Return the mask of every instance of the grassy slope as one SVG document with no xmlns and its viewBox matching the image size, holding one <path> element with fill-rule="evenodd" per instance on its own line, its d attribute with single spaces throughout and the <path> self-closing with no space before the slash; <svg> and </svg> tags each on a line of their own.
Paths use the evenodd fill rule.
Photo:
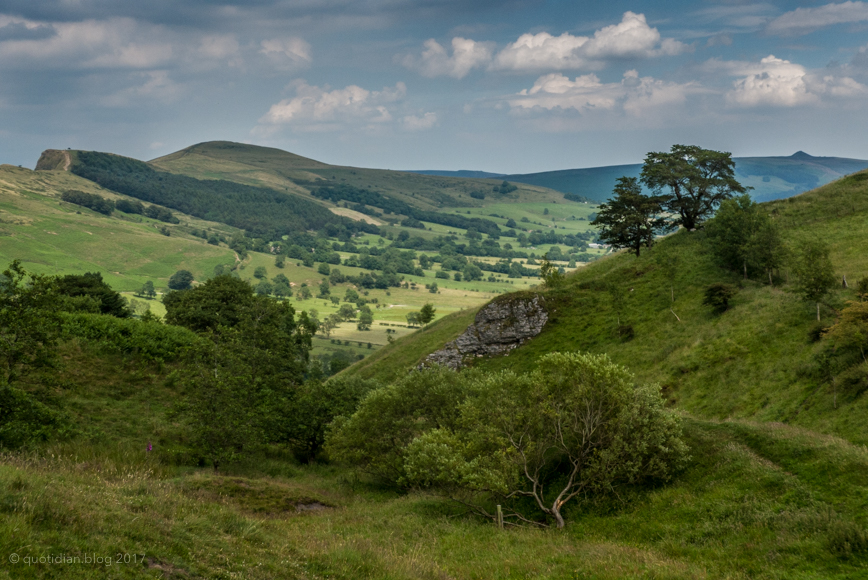
<svg viewBox="0 0 868 580">
<path fill-rule="evenodd" d="M 401 339 L 399 345 L 397 341 L 378 351 L 372 356 L 354 365 L 343 372 L 350 375 L 368 379 L 375 379 L 385 383 L 395 380 L 420 363 L 423 358 L 441 345 L 458 337 L 472 322 L 478 308 L 456 312 L 440 319 L 426 327 Z M 388 360 L 388 365 L 382 362 Z"/>
<path fill-rule="evenodd" d="M 76 189 L 114 199 L 124 197 L 98 187 L 94 183 L 63 171 L 35 171 L 4 165 L 0 169 L 0 263 L 4 265 L 16 258 L 22 259 L 29 270 L 41 273 L 82 273 L 86 271 L 100 271 L 109 284 L 121 291 L 137 291 L 145 281 L 152 280 L 157 287 L 164 287 L 169 277 L 180 268 L 190 270 L 198 278 L 210 276 L 216 264 L 232 264 L 235 259 L 231 250 L 207 245 L 204 241 L 186 234 L 192 228 L 207 228 L 231 235 L 232 227 L 180 215 L 182 224 L 178 226 L 164 224 L 141 216 L 126 216 L 120 212 L 108 217 L 85 208 L 60 201 L 59 196 L 63 190 Z M 173 233 L 169 238 L 158 231 L 159 227 L 166 227 Z"/>
<path fill-rule="evenodd" d="M 841 436 L 860 444 L 868 443 L 868 428 L 863 419 L 868 409 L 868 397 L 861 396 L 861 387 L 838 383 L 838 409 L 834 409 L 833 387 L 820 376 L 815 358 L 824 345 L 809 341 L 809 331 L 815 325 L 813 305 L 802 302 L 789 285 L 771 287 L 762 281 L 745 281 L 729 311 L 718 317 L 702 304 L 704 287 L 718 280 L 740 284 L 739 276 L 716 267 L 707 251 L 702 233 L 681 232 L 664 240 L 639 258 L 623 253 L 600 260 L 570 276 L 565 287 L 547 295 L 554 312 L 542 334 L 507 357 L 477 362 L 482 368 L 529 370 L 538 356 L 556 350 L 603 351 L 632 370 L 640 381 L 659 382 L 671 403 L 697 416 L 717 419 L 738 418 L 789 423 Z M 802 195 L 766 205 L 782 226 L 790 243 L 813 235 L 829 242 L 837 273 L 853 282 L 868 273 L 868 241 L 865 224 L 868 213 L 868 171 Z M 625 343 L 616 336 L 617 316 L 605 284 L 616 283 L 628 296 L 619 320 L 634 327 L 635 339 Z M 670 281 L 655 259 L 664 252 L 678 256 L 679 263 L 675 277 Z M 373 364 L 386 368 L 400 364 L 403 349 L 417 350 L 399 341 L 392 357 L 384 355 Z M 854 297 L 852 290 L 836 289 L 827 302 L 836 309 Z M 824 305 L 823 313 L 825 325 L 834 321 L 834 310 Z M 681 319 L 680 323 L 670 311 L 670 306 Z M 380 371 L 370 368 L 366 372 L 374 374 Z"/>
<path fill-rule="evenodd" d="M 0 554 L 21 556 L 145 554 L 144 564 L 2 565 L 0 578 L 149 578 L 153 577 L 399 579 L 476 578 L 620 579 L 624 578 L 727 579 L 859 578 L 865 573 L 866 560 L 845 550 L 866 522 L 868 452 L 845 441 L 786 426 L 687 419 L 684 428 L 694 456 L 689 467 L 670 486 L 626 492 L 621 501 L 579 504 L 567 512 L 568 526 L 564 531 L 523 529 L 500 532 L 491 524 L 464 516 L 456 505 L 420 493 L 402 495 L 370 485 L 333 466 L 298 466 L 278 452 L 254 456 L 218 476 L 207 470 L 173 466 L 171 450 L 165 448 L 164 436 L 173 428 L 166 414 L 182 385 L 171 380 L 171 366 L 154 367 L 75 343 L 64 346 L 64 381 L 52 395 L 79 419 L 84 435 L 35 452 L 0 456 Z M 330 509 L 298 513 L 296 505 L 318 502 Z M 148 440 L 155 444 L 152 454 L 144 451 Z"/>
<path fill-rule="evenodd" d="M 335 166 L 308 159 L 277 149 L 225 142 L 209 142 L 192 146 L 178 152 L 150 161 L 152 165 L 163 170 L 205 179 L 223 179 L 256 185 L 262 185 L 300 195 L 307 195 L 308 182 L 318 181 L 373 189 L 425 210 L 457 206 L 479 207 L 498 199 L 512 202 L 543 201 L 563 201 L 563 194 L 543 187 L 519 184 L 519 190 L 505 196 L 491 193 L 492 186 L 501 184 L 502 180 L 485 180 L 432 176 L 396 171 Z M 485 200 L 476 200 L 468 195 L 474 191 L 484 191 L 487 196 Z"/>
</svg>

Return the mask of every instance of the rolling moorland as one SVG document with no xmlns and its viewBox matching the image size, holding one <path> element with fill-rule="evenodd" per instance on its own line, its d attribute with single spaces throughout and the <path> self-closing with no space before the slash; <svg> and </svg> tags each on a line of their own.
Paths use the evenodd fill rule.
<svg viewBox="0 0 868 580">
<path fill-rule="evenodd" d="M 691 458 L 668 484 L 626 486 L 616 495 L 589 496 L 567 508 L 565 529 L 522 527 L 503 530 L 434 493 L 385 485 L 335 462 L 301 463 L 282 445 L 258 447 L 217 471 L 192 462 L 175 408 L 190 393 L 179 357 L 154 358 L 111 341 L 68 335 L 58 346 L 63 370 L 36 375 L 21 387 L 68 418 L 71 429 L 21 451 L 5 453 L 0 464 L 0 552 L 23 556 L 49 554 L 137 555 L 135 561 L 65 569 L 45 564 L 0 568 L 0 578 L 233 578 L 861 578 L 866 574 L 868 555 L 865 508 L 868 503 L 868 432 L 864 427 L 866 372 L 862 358 L 834 350 L 822 333 L 856 297 L 855 282 L 868 274 L 865 222 L 868 212 L 868 172 L 861 172 L 795 197 L 760 206 L 780 227 L 788 246 L 813 238 L 827 242 L 838 279 L 846 276 L 852 287 L 839 286 L 823 299 L 819 326 L 814 305 L 800 298 L 788 265 L 775 272 L 773 279 L 726 270 L 716 263 L 706 230 L 679 232 L 662 239 L 639 257 L 621 251 L 572 270 L 556 288 L 541 288 L 532 275 L 502 279 L 483 292 L 483 283 L 438 279 L 434 267 L 419 282 L 441 281 L 444 286 L 477 299 L 419 330 L 412 330 L 339 373 L 333 380 L 394 382 L 468 326 L 483 301 L 513 299 L 496 291 L 524 289 L 542 296 L 550 317 L 541 334 L 504 357 L 473 360 L 478 371 L 532 371 L 542 355 L 556 350 L 603 353 L 635 374 L 636 383 L 659 383 L 669 408 L 679 413 Z M 283 271 L 275 266 L 276 255 L 232 243 L 239 230 L 173 210 L 177 224 L 116 212 L 109 216 L 59 200 L 55 194 L 68 188 L 123 199 L 66 171 L 31 171 L 4 167 L 3 221 L 2 258 L 7 258 L 6 241 L 31 236 L 17 251 L 31 253 L 25 266 L 43 273 L 79 273 L 112 258 L 85 244 L 123 234 L 169 261 L 151 275 L 145 258 L 138 270 L 121 266 L 108 281 L 119 290 L 168 279 L 189 252 L 190 268 L 201 281 L 214 274 L 195 262 L 196 251 L 208 250 L 215 265 L 235 265 L 238 276 L 252 280 L 258 264 L 273 272 L 311 272 L 312 287 L 320 268 L 287 256 Z M 561 208 L 589 208 L 590 204 L 520 200 L 511 205 L 498 198 L 499 204 L 463 206 L 464 215 L 505 215 L 512 207 L 530 221 L 542 221 Z M 401 215 L 379 212 L 397 222 L 377 234 L 358 232 L 352 242 L 377 247 L 398 241 L 401 231 L 421 230 L 400 225 Z M 738 289 L 724 313 L 702 304 L 705 288 L 721 281 Z M 415 296 L 430 297 L 429 291 L 389 286 L 369 289 L 369 297 Z M 236 168 L 235 182 L 256 185 L 273 178 Z M 334 250 L 341 258 L 341 271 L 380 274 L 384 270 L 344 267 L 343 260 L 364 253 Z M 557 226 L 586 225 L 587 215 L 569 214 Z M 289 301 L 301 311 L 315 304 L 294 296 Z M 218 244 L 210 244 L 192 231 L 214 233 Z M 433 193 L 416 207 L 435 207 Z M 64 266 L 50 266 L 51 254 Z"/>
</svg>

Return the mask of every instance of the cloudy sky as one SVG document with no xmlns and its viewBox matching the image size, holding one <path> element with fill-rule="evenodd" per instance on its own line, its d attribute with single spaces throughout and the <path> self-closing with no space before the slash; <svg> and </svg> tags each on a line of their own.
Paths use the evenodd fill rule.
<svg viewBox="0 0 868 580">
<path fill-rule="evenodd" d="M 329 163 L 396 169 L 475 169 L 512 173 L 641 162 L 646 152 L 685 143 L 747 155 L 788 155 L 800 149 L 816 155 L 868 158 L 868 2 L 697 0 L 683 1 L 481 0 L 0 0 L 0 162 L 32 167 L 45 148 L 93 149 L 150 159 L 205 140 L 231 140 L 278 147 Z"/>
</svg>

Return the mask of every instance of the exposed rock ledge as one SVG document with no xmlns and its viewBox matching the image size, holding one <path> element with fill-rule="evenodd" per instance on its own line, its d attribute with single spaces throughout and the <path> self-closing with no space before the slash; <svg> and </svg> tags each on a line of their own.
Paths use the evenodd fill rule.
<svg viewBox="0 0 868 580">
<path fill-rule="evenodd" d="M 468 327 L 462 335 L 439 350 L 429 355 L 419 366 L 420 368 L 437 364 L 457 370 L 463 366 L 468 358 L 504 355 L 540 333 L 549 318 L 541 295 L 525 292 L 521 292 L 499 297 L 484 307 L 477 313 L 474 323 Z"/>
</svg>

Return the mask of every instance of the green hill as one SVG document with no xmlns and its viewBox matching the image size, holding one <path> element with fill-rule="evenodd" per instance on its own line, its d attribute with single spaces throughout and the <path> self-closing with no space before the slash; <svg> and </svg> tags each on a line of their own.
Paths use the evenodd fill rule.
<svg viewBox="0 0 868 580">
<path fill-rule="evenodd" d="M 235 256 L 230 249 L 207 244 L 205 240 L 190 235 L 191 230 L 208 230 L 220 235 L 231 237 L 237 230 L 224 225 L 179 214 L 184 223 L 173 225 L 139 215 L 116 212 L 112 217 L 60 200 L 62 191 L 77 190 L 114 200 L 129 198 L 104 189 L 92 182 L 65 171 L 33 171 L 3 164 L 0 168 L 0 261 L 5 265 L 15 259 L 21 259 L 29 270 L 47 274 L 102 272 L 105 280 L 117 290 L 129 292 L 137 290 L 149 279 L 159 288 L 165 288 L 168 278 L 179 269 L 190 270 L 198 280 L 210 276 L 217 264 L 235 264 Z"/>
<path fill-rule="evenodd" d="M 606 353 L 635 372 L 640 380 L 660 383 L 671 404 L 698 417 L 721 420 L 738 418 L 792 424 L 844 437 L 858 444 L 868 444 L 868 427 L 862 419 L 868 411 L 868 374 L 862 366 L 825 375 L 820 363 L 828 346 L 810 336 L 816 325 L 814 308 L 795 295 L 786 270 L 773 288 L 764 280 L 741 280 L 740 274 L 722 270 L 712 259 L 704 232 L 680 232 L 662 240 L 639 258 L 622 252 L 591 264 L 569 276 L 564 288 L 545 292 L 551 318 L 541 334 L 504 358 L 478 359 L 474 366 L 492 370 L 504 369 L 529 370 L 538 356 L 558 349 Z M 868 172 L 862 172 L 801 195 L 763 205 L 780 225 L 789 244 L 805 238 L 820 238 L 828 243 L 839 280 L 845 275 L 851 283 L 868 274 L 868 179 Z M 365 377 L 392 377 L 404 359 L 416 362 L 425 356 L 416 344 L 408 344 L 406 355 L 399 340 L 391 354 L 384 351 L 380 359 L 344 372 Z M 731 308 L 720 317 L 702 304 L 705 287 L 718 281 L 740 286 Z M 824 326 L 830 325 L 847 300 L 856 299 L 853 289 L 840 288 L 832 293 L 822 311 Z M 615 313 L 609 285 L 615 285 L 627 296 L 621 313 Z M 633 327 L 636 336 L 627 342 L 618 337 L 618 320 Z M 674 276 L 665 272 L 659 259 L 669 255 L 678 262 Z M 443 336 L 437 348 L 452 337 Z"/>
<path fill-rule="evenodd" d="M 376 191 L 386 196 L 423 210 L 432 210 L 447 207 L 482 207 L 488 203 L 507 201 L 515 203 L 563 201 L 563 194 L 546 188 L 533 185 L 521 185 L 516 191 L 505 194 L 493 194 L 493 187 L 502 184 L 502 179 L 477 179 L 422 175 L 410 172 L 335 166 L 308 159 L 277 149 L 227 142 L 206 142 L 148 162 L 156 168 L 202 179 L 223 179 L 275 188 L 299 195 L 308 195 L 311 188 L 329 186 L 345 186 Z M 469 196 L 473 192 L 487 194 L 482 200 Z"/>
<path fill-rule="evenodd" d="M 831 182 L 844 176 L 868 168 L 868 161 L 833 157 L 815 157 L 800 151 L 788 157 L 754 157 L 734 158 L 737 178 L 743 185 L 753 187 L 752 196 L 758 201 L 768 201 L 789 197 Z M 611 193 L 617 178 L 624 176 L 639 177 L 642 168 L 641 164 L 625 165 L 552 171 L 529 174 L 506 175 L 502 178 L 514 182 L 531 184 L 579 195 L 598 202 L 605 201 Z"/>
</svg>

